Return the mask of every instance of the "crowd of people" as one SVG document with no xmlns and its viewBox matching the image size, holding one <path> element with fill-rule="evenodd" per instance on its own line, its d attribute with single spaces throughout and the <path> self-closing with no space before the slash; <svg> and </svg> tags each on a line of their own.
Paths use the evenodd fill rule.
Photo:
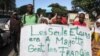
<svg viewBox="0 0 100 56">
<path fill-rule="evenodd" d="M 21 19 L 16 16 L 18 16 L 17 12 L 14 12 L 11 17 L 10 22 L 10 27 L 11 37 L 14 41 L 14 49 L 17 54 L 18 52 L 17 46 L 19 43 L 20 37 L 20 33 L 21 27 L 29 25 L 40 24 L 54 24 L 67 25 L 71 25 L 69 24 L 68 23 L 68 17 L 65 16 L 60 14 L 56 13 L 55 14 L 52 18 L 45 17 L 41 14 L 42 15 L 38 16 L 34 13 L 33 12 L 34 8 L 33 5 L 29 4 L 27 6 L 27 10 L 26 14 L 23 15 Z M 98 14 L 97 19 L 93 25 L 95 26 L 92 27 L 88 27 L 91 29 L 92 33 L 92 46 L 93 54 L 92 52 L 93 56 L 98 56 L 96 55 L 100 56 L 100 46 L 99 48 L 100 44 L 100 14 L 99 16 Z M 78 19 L 73 21 L 72 25 L 80 26 L 85 27 L 87 27 L 87 25 L 85 21 L 85 14 L 83 13 L 81 13 L 78 15 Z"/>
</svg>

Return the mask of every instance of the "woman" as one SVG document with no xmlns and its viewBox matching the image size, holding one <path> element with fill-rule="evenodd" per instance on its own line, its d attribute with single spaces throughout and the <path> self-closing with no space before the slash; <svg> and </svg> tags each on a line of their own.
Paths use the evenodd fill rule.
<svg viewBox="0 0 100 56">
<path fill-rule="evenodd" d="M 92 49 L 93 53 L 92 51 L 93 56 L 100 56 L 100 20 L 99 18 L 96 22 L 95 26 L 93 30 L 92 37 Z"/>
</svg>

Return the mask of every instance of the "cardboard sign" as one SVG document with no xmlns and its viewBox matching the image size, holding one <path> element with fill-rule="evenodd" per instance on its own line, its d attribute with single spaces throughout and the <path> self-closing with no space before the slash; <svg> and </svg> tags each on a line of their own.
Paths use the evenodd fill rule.
<svg viewBox="0 0 100 56">
<path fill-rule="evenodd" d="M 91 36 L 90 32 L 88 28 L 73 26 L 69 26 L 53 25 L 48 25 L 40 24 L 42 25 L 38 25 L 26 26 L 22 28 L 21 33 L 20 49 L 20 56 L 92 56 L 91 51 Z"/>
</svg>

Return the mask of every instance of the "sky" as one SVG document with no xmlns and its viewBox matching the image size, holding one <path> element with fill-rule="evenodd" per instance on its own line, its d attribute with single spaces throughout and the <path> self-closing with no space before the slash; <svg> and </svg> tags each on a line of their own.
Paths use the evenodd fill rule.
<svg viewBox="0 0 100 56">
<path fill-rule="evenodd" d="M 63 6 L 66 6 L 68 10 L 71 10 L 72 7 L 71 0 L 35 0 L 35 11 L 39 8 L 46 9 L 48 11 L 52 10 L 51 9 L 51 8 L 47 6 L 53 3 L 58 3 Z M 19 7 L 25 5 L 34 3 L 33 2 L 33 0 L 16 0 L 16 6 Z"/>
</svg>

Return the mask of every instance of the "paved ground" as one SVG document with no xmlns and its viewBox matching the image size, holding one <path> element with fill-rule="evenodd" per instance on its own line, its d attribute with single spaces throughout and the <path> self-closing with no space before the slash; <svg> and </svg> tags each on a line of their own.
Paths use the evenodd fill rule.
<svg viewBox="0 0 100 56">
<path fill-rule="evenodd" d="M 7 45 L 1 49 L 0 50 L 0 56 L 16 56 L 14 51 L 13 48 L 13 44 L 11 43 L 8 45 Z"/>
</svg>

